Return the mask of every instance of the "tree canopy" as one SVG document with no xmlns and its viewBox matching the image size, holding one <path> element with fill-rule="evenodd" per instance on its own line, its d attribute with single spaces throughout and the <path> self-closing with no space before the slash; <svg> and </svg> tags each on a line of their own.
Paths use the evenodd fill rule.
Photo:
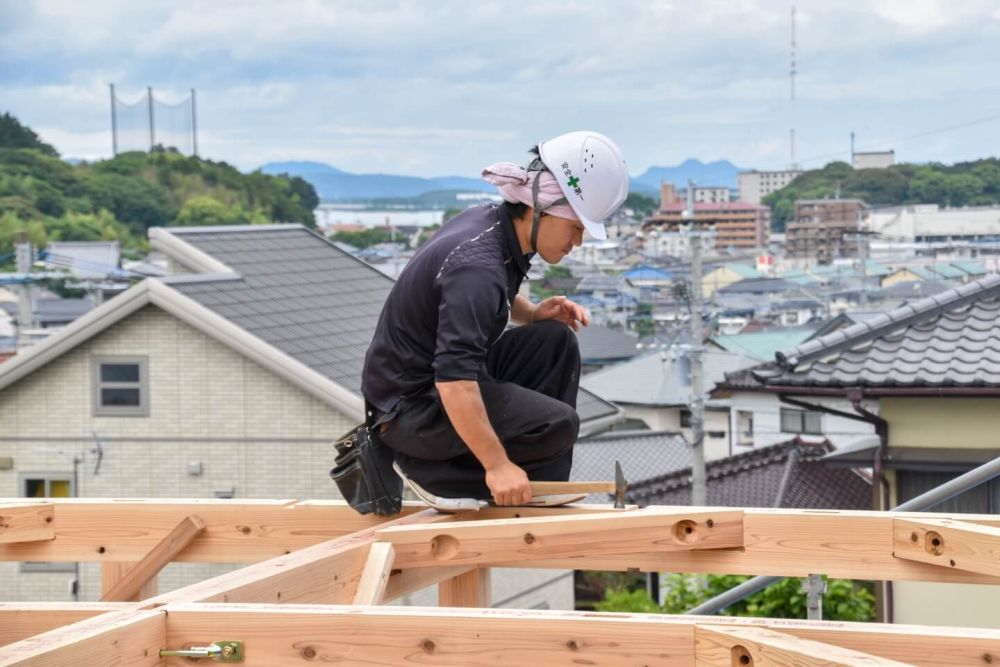
<svg viewBox="0 0 1000 667">
<path fill-rule="evenodd" d="M 39 246 L 49 240 L 118 240 L 127 254 L 144 251 L 148 229 L 155 226 L 253 224 L 294 221 L 315 228 L 313 212 L 320 200 L 311 184 L 298 177 L 268 175 L 257 171 L 245 175 L 228 163 L 181 155 L 172 149 L 157 148 L 150 152 L 127 152 L 108 160 L 72 165 L 62 161 L 52 147 L 40 141 L 35 133 L 7 113 L 0 116 L 0 255 L 10 253 L 15 233 L 24 231 Z"/>
<path fill-rule="evenodd" d="M 785 187 L 765 197 L 762 202 L 771 207 L 773 229 L 782 231 L 786 222 L 794 218 L 794 202 L 799 199 L 819 199 L 836 197 L 861 199 L 871 206 L 880 207 L 914 204 L 936 204 L 947 207 L 994 205 L 1000 203 L 1000 161 L 996 157 L 947 165 L 933 163 L 920 165 L 904 163 L 881 169 L 854 169 L 846 162 L 832 162 L 821 169 L 805 172 Z"/>
<path fill-rule="evenodd" d="M 27 148 L 34 149 L 53 157 L 58 157 L 58 153 L 52 146 L 41 141 L 35 132 L 23 125 L 10 113 L 5 112 L 0 117 L 0 148 Z"/>
</svg>

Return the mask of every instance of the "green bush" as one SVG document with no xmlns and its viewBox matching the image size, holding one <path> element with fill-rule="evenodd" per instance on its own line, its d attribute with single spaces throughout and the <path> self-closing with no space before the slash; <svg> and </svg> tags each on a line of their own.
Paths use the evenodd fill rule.
<svg viewBox="0 0 1000 667">
<path fill-rule="evenodd" d="M 614 588 L 606 590 L 604 600 L 596 604 L 595 608 L 600 611 L 633 612 L 654 612 L 680 614 L 746 581 L 748 576 L 669 574 L 663 583 L 664 601 L 662 606 L 656 604 L 645 590 L 630 590 L 622 588 Z M 787 578 L 723 610 L 721 615 L 778 618 L 797 618 L 807 618 L 806 595 L 802 590 L 802 578 Z M 873 621 L 875 617 L 875 597 L 868 584 L 845 579 L 829 579 L 827 591 L 823 598 L 823 618 L 827 620 L 856 621 Z"/>
</svg>

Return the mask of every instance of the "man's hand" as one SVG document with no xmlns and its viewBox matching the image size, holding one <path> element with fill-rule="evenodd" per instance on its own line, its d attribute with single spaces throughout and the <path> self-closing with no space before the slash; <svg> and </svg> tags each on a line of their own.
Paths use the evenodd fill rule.
<svg viewBox="0 0 1000 667">
<path fill-rule="evenodd" d="M 508 460 L 486 470 L 485 481 L 493 496 L 494 502 L 498 505 L 521 505 L 530 502 L 532 495 L 528 477 L 524 470 Z"/>
<path fill-rule="evenodd" d="M 536 305 L 533 321 L 552 319 L 559 321 L 569 326 L 575 331 L 579 331 L 580 325 L 588 326 L 590 322 L 588 310 L 564 296 L 555 296 L 544 300 Z"/>
</svg>

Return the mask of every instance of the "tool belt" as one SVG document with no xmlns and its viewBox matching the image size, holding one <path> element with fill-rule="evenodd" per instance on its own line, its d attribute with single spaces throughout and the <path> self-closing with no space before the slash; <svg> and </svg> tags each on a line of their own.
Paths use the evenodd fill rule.
<svg viewBox="0 0 1000 667">
<path fill-rule="evenodd" d="M 379 516 L 392 516 L 401 512 L 403 480 L 393 471 L 394 452 L 380 440 L 376 434 L 363 423 L 334 442 L 336 453 L 335 466 L 329 473 L 344 498 L 352 508 L 362 514 L 374 513 Z"/>
</svg>

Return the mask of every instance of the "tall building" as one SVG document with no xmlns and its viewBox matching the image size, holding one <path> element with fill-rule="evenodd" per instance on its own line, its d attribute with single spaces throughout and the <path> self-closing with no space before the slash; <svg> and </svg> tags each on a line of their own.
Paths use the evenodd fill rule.
<svg viewBox="0 0 1000 667">
<path fill-rule="evenodd" d="M 804 172 L 800 170 L 770 171 L 761 171 L 753 170 L 738 174 L 739 201 L 752 204 L 759 204 L 763 197 L 786 186 Z"/>
<path fill-rule="evenodd" d="M 868 214 L 868 205 L 860 199 L 821 199 L 817 200 L 796 200 L 794 221 L 787 223 L 785 228 L 786 242 L 786 257 L 801 259 L 814 259 L 821 264 L 828 264 L 839 257 L 858 257 L 857 233 Z"/>
<path fill-rule="evenodd" d="M 732 200 L 730 188 L 723 186 L 695 186 L 693 194 L 695 203 L 713 203 L 728 202 Z M 663 182 L 661 185 L 661 205 L 670 203 L 685 202 L 687 195 L 687 188 L 677 189 L 675 184 L 668 182 Z"/>
<path fill-rule="evenodd" d="M 855 169 L 884 168 L 895 164 L 895 157 L 893 149 L 888 151 L 854 152 L 852 164 Z"/>
<path fill-rule="evenodd" d="M 715 245 L 717 249 L 735 248 L 750 249 L 767 247 L 770 229 L 770 209 L 764 206 L 739 202 L 694 203 L 694 218 L 704 230 L 715 229 Z M 684 216 L 686 205 L 680 202 L 666 204 L 662 203 L 658 212 L 644 221 L 643 230 L 659 229 L 665 232 L 679 231 L 682 224 L 688 223 Z"/>
</svg>

